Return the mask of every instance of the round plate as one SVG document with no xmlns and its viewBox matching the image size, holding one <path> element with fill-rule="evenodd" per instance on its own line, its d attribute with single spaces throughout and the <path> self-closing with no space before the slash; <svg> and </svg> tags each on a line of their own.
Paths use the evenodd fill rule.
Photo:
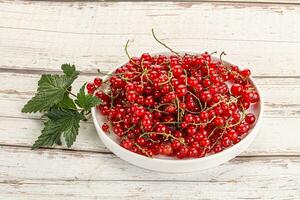
<svg viewBox="0 0 300 200">
<path fill-rule="evenodd" d="M 245 150 L 252 143 L 258 132 L 258 130 L 262 122 L 263 105 L 262 100 L 261 93 L 254 80 L 250 78 L 251 83 L 252 83 L 259 94 L 260 95 L 260 99 L 258 103 L 252 105 L 248 110 L 256 116 L 256 122 L 247 135 L 238 143 L 233 146 L 226 149 L 219 153 L 214 154 L 199 158 L 182 159 L 182 160 L 171 157 L 166 157 L 162 156 L 151 158 L 137 154 L 127 150 L 119 145 L 118 137 L 112 132 L 108 134 L 104 132 L 101 127 L 103 123 L 107 122 L 106 118 L 99 113 L 96 108 L 92 108 L 92 115 L 95 127 L 97 132 L 105 146 L 111 151 L 119 157 L 124 160 L 130 163 L 143 168 L 156 171 L 173 173 L 178 172 L 188 172 L 202 170 L 217 166 L 235 157 Z M 155 55 L 162 54 L 168 56 L 171 54 L 168 52 L 159 52 L 151 55 Z M 182 54 L 186 53 L 196 55 L 196 53 L 190 52 L 181 52 Z M 112 74 L 116 69 L 124 65 L 124 63 L 111 71 Z M 213 61 L 219 60 L 217 57 L 212 57 Z M 231 65 L 229 62 L 223 61 L 225 64 Z M 108 78 L 106 76 L 104 79 Z"/>
</svg>

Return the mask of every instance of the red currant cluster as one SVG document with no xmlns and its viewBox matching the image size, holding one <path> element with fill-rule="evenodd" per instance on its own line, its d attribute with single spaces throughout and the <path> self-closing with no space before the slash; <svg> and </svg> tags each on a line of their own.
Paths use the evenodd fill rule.
<svg viewBox="0 0 300 200">
<path fill-rule="evenodd" d="M 133 152 L 151 157 L 155 155 L 175 156 L 180 159 L 185 158 L 196 158 L 219 152 L 239 142 L 249 131 L 256 119 L 254 114 L 247 112 L 250 105 L 259 102 L 259 95 L 249 80 L 250 73 L 249 69 L 240 70 L 237 66 L 230 66 L 219 59 L 213 59 L 207 52 L 200 55 L 180 55 L 174 54 L 170 56 L 160 55 L 152 56 L 146 53 L 139 58 L 133 56 L 128 63 L 118 69 L 104 82 L 98 78 L 87 85 L 88 92 L 100 98 L 103 102 L 98 108 L 99 112 L 106 116 L 110 125 L 106 123 L 102 125 L 102 130 L 109 133 L 109 125 L 120 140 L 120 146 Z"/>
</svg>

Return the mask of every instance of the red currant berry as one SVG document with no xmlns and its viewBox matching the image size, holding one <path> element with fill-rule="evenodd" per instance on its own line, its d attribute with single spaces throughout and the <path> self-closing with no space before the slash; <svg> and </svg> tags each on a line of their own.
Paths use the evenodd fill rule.
<svg viewBox="0 0 300 200">
<path fill-rule="evenodd" d="M 227 133 L 228 137 L 232 140 L 234 141 L 235 140 L 238 138 L 238 134 L 237 133 L 234 129 L 230 129 Z"/>
<path fill-rule="evenodd" d="M 92 83 L 88 83 L 86 86 L 87 90 L 89 94 L 93 94 L 95 90 L 96 89 L 94 84 Z"/>
<path fill-rule="evenodd" d="M 195 77 L 191 77 L 187 79 L 187 83 L 192 87 L 197 87 L 198 85 L 198 81 Z"/>
<path fill-rule="evenodd" d="M 192 123 L 194 120 L 194 118 L 192 114 L 188 114 L 184 117 L 184 121 L 187 123 Z"/>
<path fill-rule="evenodd" d="M 185 85 L 178 85 L 175 89 L 177 96 L 180 97 L 185 96 L 187 92 L 187 89 Z"/>
<path fill-rule="evenodd" d="M 171 147 L 175 150 L 178 149 L 181 145 L 181 144 L 178 140 L 174 140 L 171 145 L 173 146 Z"/>
<path fill-rule="evenodd" d="M 187 156 L 188 152 L 188 148 L 183 146 L 182 146 L 178 152 L 177 155 L 177 157 L 182 159 L 183 158 Z"/>
<path fill-rule="evenodd" d="M 130 140 L 124 140 L 122 141 L 121 142 L 121 146 L 125 148 L 125 149 L 129 149 L 133 146 L 133 142 Z"/>
<path fill-rule="evenodd" d="M 251 113 L 248 113 L 245 117 L 245 121 L 250 125 L 252 125 L 255 121 L 255 115 Z"/>
<path fill-rule="evenodd" d="M 200 96 L 200 98 L 203 102 L 207 102 L 211 100 L 212 98 L 212 94 L 208 91 L 204 91 Z"/>
<path fill-rule="evenodd" d="M 146 142 L 144 138 L 142 137 L 140 137 L 136 140 L 138 145 L 143 146 L 144 146 Z"/>
<path fill-rule="evenodd" d="M 208 138 L 204 138 L 200 141 L 200 145 L 204 147 L 208 147 L 210 144 L 210 140 Z"/>
<path fill-rule="evenodd" d="M 215 125 L 220 127 L 224 126 L 225 122 L 223 118 L 218 116 L 219 117 L 216 117 L 213 121 Z"/>
<path fill-rule="evenodd" d="M 190 148 L 188 153 L 189 155 L 189 157 L 193 157 L 194 158 L 198 157 L 198 152 L 196 148 L 192 147 L 193 148 Z"/>
<path fill-rule="evenodd" d="M 109 132 L 109 125 L 106 123 L 105 122 L 102 126 L 102 130 L 105 132 Z"/>
<path fill-rule="evenodd" d="M 179 77 L 184 74 L 182 73 L 184 72 L 181 66 L 177 65 L 173 67 L 172 66 L 172 71 L 174 76 L 178 78 Z"/>
<path fill-rule="evenodd" d="M 128 92 L 126 97 L 129 102 L 133 102 L 137 100 L 138 96 L 136 93 L 137 92 L 131 91 Z"/>
<path fill-rule="evenodd" d="M 241 76 L 243 76 L 243 77 L 247 78 L 251 75 L 251 71 L 249 69 L 245 69 L 241 71 L 240 72 Z"/>
<path fill-rule="evenodd" d="M 102 84 L 102 79 L 97 77 L 97 78 L 94 79 L 94 84 L 96 87 L 100 87 Z"/>
<path fill-rule="evenodd" d="M 221 145 L 219 144 L 218 144 L 214 147 L 213 151 L 216 153 L 218 153 L 222 151 L 223 149 Z"/>
<path fill-rule="evenodd" d="M 189 126 L 188 125 L 187 130 L 188 135 L 195 135 L 197 132 L 197 130 L 195 126 Z"/>
<path fill-rule="evenodd" d="M 146 96 L 148 97 L 144 98 L 144 102 L 145 106 L 149 106 L 150 107 L 154 105 L 154 98 L 151 96 Z"/>
<path fill-rule="evenodd" d="M 171 155 L 173 152 L 172 146 L 169 144 L 165 144 L 164 146 L 163 144 L 163 149 L 162 153 L 165 155 Z"/>
<path fill-rule="evenodd" d="M 231 92 L 234 96 L 238 96 L 241 95 L 241 94 L 243 90 L 243 86 L 240 84 L 233 84 L 231 87 Z"/>
<path fill-rule="evenodd" d="M 149 127 L 151 130 L 152 125 L 151 127 L 152 123 L 151 119 L 148 118 L 144 116 L 144 117 L 141 122 L 143 127 Z"/>
<path fill-rule="evenodd" d="M 225 148 L 230 146 L 231 145 L 231 141 L 229 137 L 224 137 L 221 142 L 223 147 Z"/>
</svg>

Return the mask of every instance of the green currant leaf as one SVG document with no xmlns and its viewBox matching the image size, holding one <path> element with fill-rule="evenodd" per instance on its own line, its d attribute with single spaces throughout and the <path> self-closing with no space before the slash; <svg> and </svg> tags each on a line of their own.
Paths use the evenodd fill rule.
<svg viewBox="0 0 300 200">
<path fill-rule="evenodd" d="M 34 144 L 32 148 L 34 149 L 43 146 L 51 146 L 57 142 L 58 142 L 61 135 L 62 133 L 64 137 L 67 145 L 69 148 L 74 142 L 75 141 L 78 134 L 79 124 L 80 120 L 84 118 L 84 116 L 77 111 L 70 110 L 52 109 L 45 115 L 48 117 L 48 121 L 44 123 L 45 127 L 42 131 L 42 133 L 38 138 Z"/>
<path fill-rule="evenodd" d="M 50 120 L 50 121 L 45 122 L 44 125 L 45 126 L 43 130 L 42 129 L 42 133 L 35 142 L 32 147 L 32 149 L 34 149 L 38 148 L 42 146 L 51 146 L 60 138 L 61 134 L 60 127 L 55 124 L 55 122 Z"/>
<path fill-rule="evenodd" d="M 78 70 L 77 72 L 75 66 L 73 65 L 68 64 L 64 64 L 61 66 L 61 70 L 62 69 L 64 74 L 72 79 L 73 79 L 73 81 L 76 79 L 79 74 Z"/>
<path fill-rule="evenodd" d="M 76 104 L 80 107 L 87 111 L 88 111 L 93 107 L 97 105 L 101 104 L 102 101 L 99 98 L 92 95 L 88 94 L 85 93 L 85 85 L 87 84 L 84 84 L 81 88 L 78 94 L 77 95 L 77 99 L 75 101 Z"/>
<path fill-rule="evenodd" d="M 67 95 L 69 94 L 65 94 L 63 100 L 58 103 L 57 106 L 57 107 L 66 109 L 77 110 L 77 108 L 73 100 L 74 99 L 72 99 Z"/>
<path fill-rule="evenodd" d="M 58 146 L 62 145 L 62 142 L 60 137 L 58 137 L 55 142 L 55 144 L 60 145 Z"/>
<path fill-rule="evenodd" d="M 61 66 L 64 72 L 64 75 L 51 75 L 47 74 L 46 76 L 44 73 L 38 83 L 38 87 L 37 92 L 33 98 L 23 107 L 22 112 L 27 113 L 42 111 L 48 110 L 53 106 L 64 100 L 65 96 L 65 93 L 68 92 L 74 80 L 78 77 L 78 73 L 75 69 L 75 65 L 71 66 L 66 64 Z M 71 102 L 68 99 L 69 103 Z"/>
</svg>

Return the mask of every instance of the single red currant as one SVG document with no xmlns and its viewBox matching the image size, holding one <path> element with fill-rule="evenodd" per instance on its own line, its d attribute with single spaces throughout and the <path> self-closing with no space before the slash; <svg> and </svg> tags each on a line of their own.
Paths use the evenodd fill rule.
<svg viewBox="0 0 300 200">
<path fill-rule="evenodd" d="M 95 87 L 94 83 L 88 83 L 86 86 L 87 90 L 89 94 L 93 94 L 96 88 Z"/>
<path fill-rule="evenodd" d="M 102 126 L 102 130 L 105 132 L 109 132 L 109 125 L 106 123 L 105 122 Z"/>
<path fill-rule="evenodd" d="M 224 126 L 225 122 L 223 118 L 218 116 L 219 117 L 216 117 L 213 121 L 215 125 L 220 127 Z"/>
<path fill-rule="evenodd" d="M 94 84 L 96 87 L 100 87 L 102 84 L 102 79 L 98 77 L 97 76 L 94 80 Z"/>
<path fill-rule="evenodd" d="M 251 113 L 248 113 L 245 117 L 245 121 L 250 125 L 252 125 L 255 121 L 255 115 Z"/>
<path fill-rule="evenodd" d="M 182 97 L 186 95 L 187 91 L 187 89 L 185 85 L 178 85 L 175 89 L 176 93 L 178 97 Z"/>
<path fill-rule="evenodd" d="M 212 94 L 208 91 L 204 91 L 200 96 L 200 98 L 203 102 L 207 102 L 211 100 L 212 98 Z"/>
<path fill-rule="evenodd" d="M 231 87 L 231 92 L 234 96 L 238 96 L 241 95 L 241 94 L 243 90 L 243 86 L 240 84 L 233 84 Z"/>
<path fill-rule="evenodd" d="M 241 76 L 245 77 L 243 78 L 247 78 L 251 75 L 251 71 L 249 69 L 245 69 L 241 71 L 240 72 Z"/>
</svg>

